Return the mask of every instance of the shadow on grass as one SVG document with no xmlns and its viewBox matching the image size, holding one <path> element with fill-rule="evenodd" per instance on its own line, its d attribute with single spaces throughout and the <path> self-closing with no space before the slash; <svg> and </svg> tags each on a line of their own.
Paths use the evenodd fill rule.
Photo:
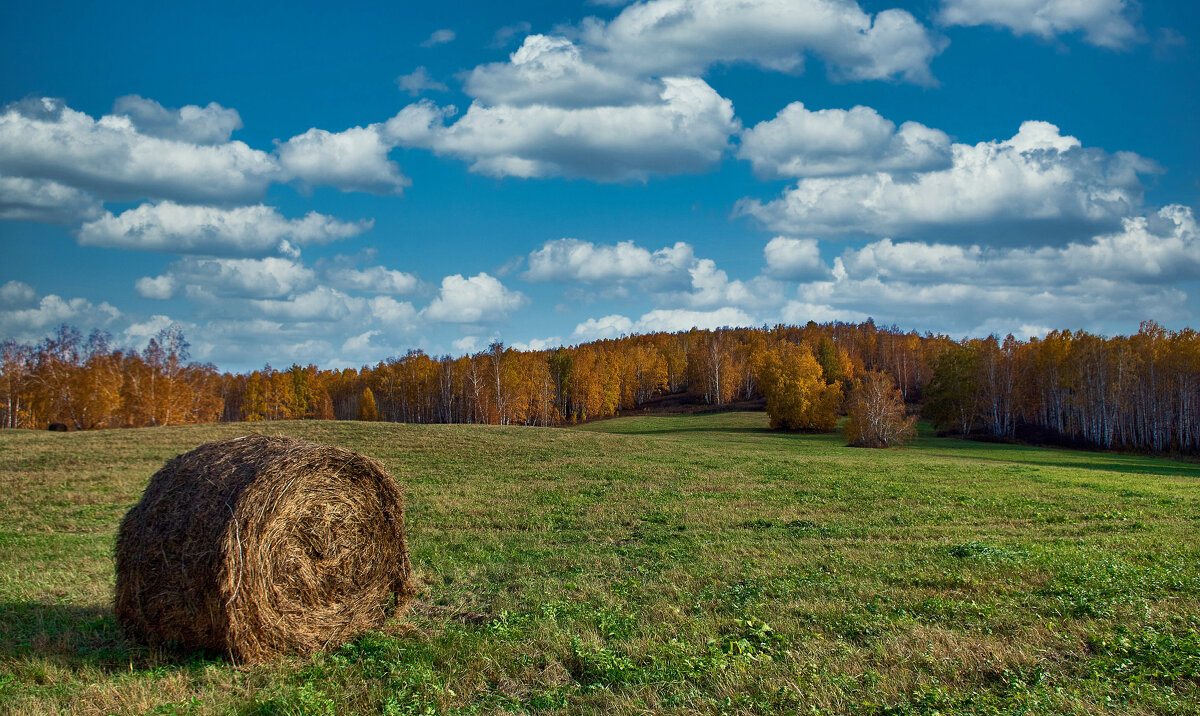
<svg viewBox="0 0 1200 716">
<path fill-rule="evenodd" d="M 961 458 L 984 461 L 1047 467 L 1070 468 L 1103 471 L 1134 475 L 1149 475 L 1200 478 L 1200 464 L 1153 457 L 1096 451 L 1075 450 L 1051 446 L 1033 446 L 980 442 L 954 438 L 932 438 L 923 440 L 913 445 L 916 449 L 932 456 Z M 988 455 L 989 448 L 1000 452 L 995 455 Z"/>
<path fill-rule="evenodd" d="M 796 435 L 767 428 L 753 427 L 689 426 L 665 426 L 661 428 L 624 429 L 602 431 L 623 435 L 662 435 L 692 433 L 711 433 L 748 434 L 762 436 L 777 436 Z"/>
<path fill-rule="evenodd" d="M 92 668 L 107 672 L 127 672 L 166 666 L 179 666 L 212 660 L 215 655 L 193 652 L 189 653 L 150 648 L 128 639 L 117 623 L 110 607 L 65 605 L 34 602 L 0 602 L 0 661 L 44 660 L 72 669 Z"/>
</svg>

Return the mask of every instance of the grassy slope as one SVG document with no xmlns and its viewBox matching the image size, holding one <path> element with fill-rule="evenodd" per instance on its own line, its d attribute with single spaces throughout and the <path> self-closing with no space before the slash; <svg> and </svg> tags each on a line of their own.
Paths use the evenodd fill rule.
<svg viewBox="0 0 1200 716">
<path fill-rule="evenodd" d="M 0 432 L 0 712 L 317 713 L 670 712 L 768 713 L 819 710 L 860 713 L 1055 712 L 1200 713 L 1200 466 L 1152 459 L 922 438 L 908 449 L 881 451 L 845 448 L 837 437 L 768 433 L 762 413 L 606 420 L 577 430 L 347 423 L 270 423 L 257 429 L 344 445 L 381 459 L 407 487 L 413 559 L 427 589 L 416 612 L 332 654 L 241 671 L 221 661 L 149 653 L 122 640 L 110 614 L 112 540 L 117 524 L 162 461 L 203 441 L 248 432 L 244 424 L 65 434 Z"/>
</svg>

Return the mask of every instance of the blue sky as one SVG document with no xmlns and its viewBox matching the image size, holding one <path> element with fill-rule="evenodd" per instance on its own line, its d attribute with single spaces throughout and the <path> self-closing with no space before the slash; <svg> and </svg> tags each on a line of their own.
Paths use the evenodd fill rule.
<svg viewBox="0 0 1200 716">
<path fill-rule="evenodd" d="M 159 329 L 178 322 L 192 342 L 192 356 L 233 371 L 296 362 L 355 367 L 418 347 L 432 353 L 476 351 L 495 339 L 526 348 L 653 330 L 873 318 L 878 322 L 957 335 L 1037 335 L 1055 327 L 1129 333 L 1145 318 L 1184 327 L 1198 308 L 1200 169 L 1197 4 L 1162 0 L 653 0 L 647 2 L 366 4 L 349 11 L 325 3 L 211 4 L 200 11 L 158 3 L 61 6 L 5 4 L 0 23 L 0 336 L 35 342 L 61 322 L 110 331 L 118 344 L 139 347 Z"/>
</svg>

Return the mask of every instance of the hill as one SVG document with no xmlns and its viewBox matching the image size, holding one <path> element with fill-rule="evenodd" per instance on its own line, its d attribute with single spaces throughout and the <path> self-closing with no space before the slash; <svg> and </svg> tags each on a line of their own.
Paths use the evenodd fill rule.
<svg viewBox="0 0 1200 716">
<path fill-rule="evenodd" d="M 0 430 L 0 711 L 19 713 L 271 713 L 778 712 L 919 713 L 1073 712 L 1196 713 L 1200 692 L 1200 467 L 1191 463 L 935 438 L 927 427 L 909 448 L 882 451 L 846 448 L 837 436 L 770 433 L 762 412 L 621 418 L 572 429 L 307 421 L 57 433 Z M 163 461 L 204 441 L 255 430 L 343 445 L 381 459 L 407 489 L 413 562 L 425 588 L 416 609 L 381 632 L 317 657 L 239 671 L 221 659 L 153 653 L 123 640 L 111 616 L 112 546 L 117 524 Z"/>
</svg>

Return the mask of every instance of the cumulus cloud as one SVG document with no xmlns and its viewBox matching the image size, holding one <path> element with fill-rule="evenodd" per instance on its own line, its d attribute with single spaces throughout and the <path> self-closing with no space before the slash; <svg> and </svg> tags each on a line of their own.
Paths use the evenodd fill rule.
<svg viewBox="0 0 1200 716">
<path fill-rule="evenodd" d="M 101 204 L 94 196 L 82 191 L 50 180 L 0 176 L 0 219 L 34 221 L 48 223 L 72 223 L 97 217 L 102 214 Z"/>
<path fill-rule="evenodd" d="M 765 307 L 777 305 L 784 300 L 782 286 L 776 281 L 766 276 L 759 276 L 747 281 L 730 279 L 725 271 L 717 267 L 712 259 L 699 259 L 688 269 L 689 285 L 688 290 L 662 293 L 656 296 L 656 301 L 661 304 L 691 308 L 709 308 L 719 306 L 727 308 Z"/>
<path fill-rule="evenodd" d="M 226 206 L 256 202 L 273 182 L 295 181 L 307 190 L 314 185 L 330 185 L 344 190 L 397 195 L 411 182 L 387 156 L 396 144 L 380 134 L 384 125 L 356 127 L 337 133 L 315 128 L 282 143 L 271 154 L 230 139 L 231 133 L 242 126 L 238 112 L 213 104 L 172 109 L 135 94 L 117 99 L 113 114 L 95 119 L 52 98 L 33 98 L 7 105 L 0 112 L 0 218 L 66 223 L 95 219 L 100 213 L 100 202 L 142 200 Z"/>
<path fill-rule="evenodd" d="M 592 17 L 577 27 L 561 27 L 556 34 L 529 34 L 506 62 L 482 64 L 464 75 L 464 90 L 474 100 L 465 113 L 425 102 L 407 107 L 385 124 L 384 135 L 398 145 L 428 149 L 470 162 L 472 171 L 498 177 L 582 177 L 602 181 L 646 180 L 650 175 L 700 172 L 720 161 L 740 127 L 731 104 L 698 76 L 714 64 L 745 62 L 776 71 L 800 72 L 806 54 L 818 54 L 838 77 L 849 79 L 902 79 L 931 83 L 928 66 L 940 43 L 905 10 L 887 10 L 871 16 L 849 0 L 652 0 L 627 7 L 609 23 Z M 944 135 L 912 123 L 898 130 L 875 115 L 886 137 L 865 138 L 857 153 L 887 168 L 905 169 L 934 167 Z M 747 155 L 767 172 L 771 127 L 751 136 Z M 834 158 L 836 169 L 817 167 L 816 173 L 853 171 L 859 166 Z M 795 172 L 805 158 L 792 156 L 793 167 L 776 166 L 772 171 Z M 795 156 L 800 138 L 788 144 Z"/>
<path fill-rule="evenodd" d="M 317 286 L 307 292 L 291 295 L 284 299 L 254 299 L 249 302 L 257 314 L 265 318 L 291 322 L 336 322 L 345 320 L 362 309 L 366 302 L 326 286 Z"/>
<path fill-rule="evenodd" d="M 682 276 L 695 262 L 694 252 L 689 244 L 682 242 L 652 252 L 636 245 L 633 241 L 623 241 L 611 246 L 570 238 L 565 238 L 547 242 L 528 256 L 528 270 L 521 276 L 524 280 L 534 282 L 577 282 L 595 284 L 644 279 L 652 277 L 666 278 Z"/>
<path fill-rule="evenodd" d="M 399 165 L 387 158 L 393 144 L 384 140 L 380 133 L 381 125 L 357 127 L 336 133 L 314 128 L 283 143 L 277 149 L 280 165 L 290 178 L 298 180 L 305 186 L 324 185 L 336 187 L 344 191 L 357 191 L 381 194 L 400 194 L 404 188 L 411 184 L 411 180 L 401 173 Z"/>
<path fill-rule="evenodd" d="M 836 321 L 847 322 L 861 322 L 869 319 L 870 315 L 857 310 L 836 308 L 827 304 L 798 300 L 787 301 L 778 315 L 782 322 L 794 325 L 803 325 L 811 321 L 819 323 L 827 323 Z"/>
<path fill-rule="evenodd" d="M 508 289 L 498 280 L 483 272 L 465 279 L 460 273 L 444 277 L 438 294 L 424 311 L 424 315 L 428 320 L 445 323 L 490 323 L 502 320 L 525 304 L 528 300 L 521 292 Z"/>
<path fill-rule="evenodd" d="M 316 277 L 312 270 L 295 261 L 286 258 L 269 257 L 258 259 L 187 258 L 173 262 L 168 266 L 165 274 L 155 277 L 144 277 L 135 284 L 138 292 L 146 298 L 170 299 L 178 290 L 191 288 L 194 295 L 198 290 L 208 295 L 228 297 L 281 298 L 312 285 Z"/>
<path fill-rule="evenodd" d="M 577 340 L 582 341 L 616 338 L 631 332 L 633 327 L 633 321 L 627 317 L 617 314 L 596 318 L 590 318 L 576 326 L 571 337 Z"/>
<path fill-rule="evenodd" d="M 461 353 L 466 354 L 472 353 L 479 347 L 481 339 L 477 336 L 463 336 L 453 341 L 452 346 Z"/>
<path fill-rule="evenodd" d="M 472 162 L 471 171 L 499 177 L 581 176 L 603 181 L 645 180 L 650 174 L 699 172 L 717 162 L 725 152 L 730 135 L 738 129 L 731 103 L 698 78 L 666 78 L 657 103 L 610 107 L 562 108 L 539 104 L 525 106 L 472 104 L 465 115 L 449 126 L 443 123 L 451 109 L 439 109 L 428 103 L 407 108 L 387 123 L 386 132 L 400 144 L 432 149 L 435 153 L 456 156 Z"/>
<path fill-rule="evenodd" d="M 776 236 L 764 247 L 764 257 L 766 265 L 765 273 L 779 279 L 810 280 L 826 276 L 829 271 L 820 254 L 818 241 L 814 239 L 800 239 L 782 236 Z"/>
<path fill-rule="evenodd" d="M 357 269 L 346 267 L 331 268 L 324 272 L 325 280 L 331 285 L 342 290 L 378 294 L 402 295 L 414 293 L 421 288 L 421 282 L 415 275 L 379 266 L 373 266 L 365 269 Z"/>
<path fill-rule="evenodd" d="M 905 10 L 887 9 L 873 16 L 863 11 L 854 0 L 652 0 L 629 6 L 610 22 L 590 18 L 579 30 L 584 43 L 605 53 L 605 60 L 638 73 L 655 75 L 698 74 L 715 63 L 751 63 L 772 70 L 796 73 L 802 71 L 806 54 L 817 55 L 837 78 L 855 80 L 901 79 L 922 84 L 932 84 L 929 63 L 941 50 L 942 42 Z"/>
<path fill-rule="evenodd" d="M 778 283 L 769 277 L 761 276 L 747 281 L 733 280 L 710 259 L 696 257 L 692 246 L 684 242 L 652 251 L 627 241 L 612 245 L 597 244 L 576 239 L 561 239 L 548 242 L 528 256 L 529 269 L 521 276 L 526 281 L 580 284 L 598 287 L 604 297 L 628 296 L 633 288 L 651 294 L 657 303 L 673 307 L 702 308 L 721 306 L 756 307 L 777 304 L 783 300 Z"/>
<path fill-rule="evenodd" d="M 878 277 L 859 279 L 844 277 L 831 282 L 802 286 L 798 299 L 803 302 L 871 315 L 877 321 L 915 326 L 937 325 L 942 330 L 962 335 L 991 332 L 986 326 L 1007 325 L 1051 325 L 1057 327 L 1091 326 L 1100 331 L 1134 327 L 1148 315 L 1166 321 L 1187 317 L 1186 294 L 1178 288 L 1166 286 L 1148 286 L 1126 282 L 1087 278 L 1061 286 L 1035 287 L 1006 284 L 983 285 L 960 281 L 928 284 L 886 280 Z"/>
<path fill-rule="evenodd" d="M 0 308 L 28 308 L 36 302 L 36 292 L 31 286 L 23 282 L 15 280 L 11 280 L 0 286 Z"/>
<path fill-rule="evenodd" d="M 83 224 L 78 233 L 79 244 L 86 245 L 181 253 L 250 256 L 277 253 L 293 253 L 293 245 L 321 244 L 358 235 L 371 228 L 372 221 L 345 222 L 312 211 L 300 219 L 286 219 L 272 207 L 260 205 L 227 209 L 162 202 L 158 204 L 145 204 L 117 215 L 107 213 L 102 218 Z"/>
<path fill-rule="evenodd" d="M 215 102 L 210 102 L 207 106 L 187 105 L 181 108 L 166 108 L 156 101 L 136 95 L 127 95 L 117 99 L 114 104 L 113 114 L 126 116 L 142 134 L 167 139 L 206 145 L 222 144 L 230 141 L 232 132 L 242 128 L 242 120 L 236 110 L 223 107 Z"/>
<path fill-rule="evenodd" d="M 1109 49 L 1120 50 L 1144 39 L 1144 33 L 1137 25 L 1138 4 L 1127 0 L 1020 0 L 942 0 L 938 20 L 945 25 L 973 26 L 984 25 L 1007 28 L 1018 35 L 1032 35 L 1048 40 L 1064 34 L 1082 32 L 1087 43 Z"/>
<path fill-rule="evenodd" d="M 120 334 L 124 339 L 125 345 L 137 347 L 145 346 L 151 338 L 155 337 L 164 330 L 175 327 L 183 331 L 185 335 L 194 334 L 194 324 L 187 324 L 173 319 L 167 315 L 155 314 L 144 320 L 131 322 Z"/>
<path fill-rule="evenodd" d="M 656 102 L 662 90 L 660 83 L 631 76 L 623 72 L 602 68 L 584 59 L 581 49 L 565 37 L 536 34 L 525 37 L 521 47 L 510 55 L 509 62 L 484 64 L 473 69 L 466 77 L 465 90 L 471 96 L 487 104 L 522 106 L 534 104 L 548 104 L 562 108 L 613 106 Z"/>
<path fill-rule="evenodd" d="M 168 273 L 154 277 L 141 277 L 135 283 L 135 288 L 138 293 L 145 298 L 160 300 L 166 300 L 171 298 L 176 294 L 178 287 L 174 277 Z"/>
<path fill-rule="evenodd" d="M 756 174 L 765 178 L 834 176 L 872 172 L 919 172 L 948 168 L 951 164 L 951 142 L 945 133 L 914 122 L 906 122 L 897 130 L 895 124 L 868 107 L 857 106 L 849 110 L 829 109 L 810 111 L 799 101 L 782 109 L 774 119 L 762 122 L 742 133 L 738 156 L 751 162 Z"/>
<path fill-rule="evenodd" d="M 433 32 L 425 41 L 421 43 L 421 47 L 430 47 L 451 42 L 456 38 L 456 32 L 450 29 L 438 29 Z"/>
<path fill-rule="evenodd" d="M 414 97 L 427 90 L 442 91 L 447 91 L 448 87 L 444 84 L 433 79 L 424 66 L 419 66 L 411 73 L 397 77 L 397 84 L 399 88 Z"/>
<path fill-rule="evenodd" d="M 52 293 L 38 299 L 29 286 L 20 282 L 7 282 L 0 290 L 0 336 L 11 338 L 24 343 L 35 343 L 61 324 L 102 328 L 108 326 L 121 317 L 122 313 L 108 302 L 93 303 L 85 298 L 64 298 Z"/>
<path fill-rule="evenodd" d="M 544 338 L 533 338 L 526 342 L 518 341 L 511 343 L 510 347 L 516 350 L 523 351 L 532 351 L 536 352 L 541 351 L 552 350 L 563 345 L 561 338 L 555 336 Z"/>
<path fill-rule="evenodd" d="M 1049 328 L 1086 326 L 1099 331 L 1131 330 L 1148 315 L 1164 321 L 1188 318 L 1187 296 L 1182 287 L 1200 278 L 1200 233 L 1192 209 L 1172 204 L 1150 215 L 1125 218 L 1121 230 L 1058 246 L 1014 248 L 878 240 L 857 248 L 847 248 L 835 261 L 829 279 L 799 284 L 794 298 L 783 307 L 779 317 L 788 322 L 874 319 L 914 327 L 936 326 L 951 333 L 977 335 L 1013 331 L 1026 336 Z"/>
<path fill-rule="evenodd" d="M 8 105 L 0 114 L 0 171 L 9 176 L 49 181 L 83 190 L 105 200 L 126 200 L 144 197 L 191 202 L 236 202 L 256 199 L 280 174 L 275 157 L 236 141 L 209 145 L 144 133 L 128 115 L 107 115 L 96 120 L 53 99 L 37 98 Z M 193 126 L 188 132 L 202 132 Z"/>
<path fill-rule="evenodd" d="M 917 283 L 963 282 L 978 285 L 1005 285 L 1017 287 L 1051 287 L 1071 284 L 1086 280 L 1101 280 L 1129 284 L 1169 284 L 1200 278 L 1200 233 L 1193 211 L 1181 205 L 1169 205 L 1152 215 L 1126 218 L 1120 231 L 1099 235 L 1085 241 L 1072 242 L 1063 247 L 1013 248 L 1008 249 L 974 245 L 969 246 L 916 242 L 894 242 L 888 239 L 870 243 L 858 249 L 847 249 L 838 260 L 838 274 L 851 279 L 876 279 Z"/>
<path fill-rule="evenodd" d="M 903 179 L 881 172 L 844 177 L 806 178 L 772 202 L 742 199 L 734 212 L 755 217 L 775 231 L 804 235 L 913 235 L 943 233 L 967 239 L 987 231 L 1004 238 L 1056 243 L 1118 226 L 1121 218 L 1138 213 L 1144 192 L 1139 175 L 1160 170 L 1157 165 L 1130 152 L 1107 153 L 1102 150 L 1082 147 L 1076 138 L 1061 135 L 1056 125 L 1033 121 L 1023 123 L 1018 133 L 1009 140 L 952 145 L 952 167 Z"/>
<path fill-rule="evenodd" d="M 723 327 L 756 325 L 755 319 L 737 308 L 724 307 L 715 310 L 701 311 L 682 309 L 654 309 L 644 314 L 636 321 L 618 314 L 589 319 L 577 325 L 572 335 L 574 340 L 585 341 L 618 337 L 622 335 L 661 332 L 673 332 L 687 331 L 693 328 L 714 329 Z"/>
</svg>

